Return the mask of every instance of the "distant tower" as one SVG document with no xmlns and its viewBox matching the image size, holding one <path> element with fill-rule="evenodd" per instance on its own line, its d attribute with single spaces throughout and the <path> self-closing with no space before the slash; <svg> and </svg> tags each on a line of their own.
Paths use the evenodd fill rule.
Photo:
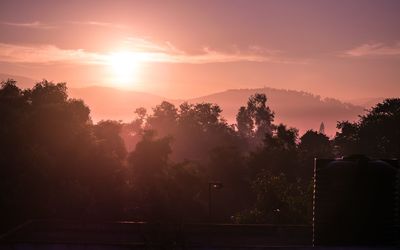
<svg viewBox="0 0 400 250">
<path fill-rule="evenodd" d="M 323 122 L 322 121 L 320 125 L 319 132 L 321 134 L 325 134 L 325 126 Z"/>
</svg>

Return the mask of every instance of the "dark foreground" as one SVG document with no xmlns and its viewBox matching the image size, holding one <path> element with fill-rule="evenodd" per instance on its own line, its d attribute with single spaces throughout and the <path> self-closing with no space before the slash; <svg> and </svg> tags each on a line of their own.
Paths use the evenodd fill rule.
<svg viewBox="0 0 400 250">
<path fill-rule="evenodd" d="M 29 221 L 4 235 L 0 240 L 2 249 L 122 249 L 256 249 L 346 249 L 397 249 L 393 247 L 337 247 L 333 248 L 325 247 L 312 247 L 312 226 L 272 225 L 242 225 L 220 224 L 158 224 L 131 222 L 107 222 L 101 223 L 61 221 L 42 221 Z"/>
</svg>

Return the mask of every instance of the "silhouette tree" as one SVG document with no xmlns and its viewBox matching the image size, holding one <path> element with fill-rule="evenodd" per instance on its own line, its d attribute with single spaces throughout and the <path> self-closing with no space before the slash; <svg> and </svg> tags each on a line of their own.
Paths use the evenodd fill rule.
<svg viewBox="0 0 400 250">
<path fill-rule="evenodd" d="M 274 119 L 274 114 L 266 104 L 267 98 L 265 94 L 256 93 L 248 98 L 247 107 L 242 106 L 239 110 L 236 118 L 237 122 L 237 127 L 240 135 L 248 139 L 250 145 L 253 145 L 253 148 L 261 144 L 267 134 L 271 135 L 272 133 L 273 127 L 272 123 Z"/>
<path fill-rule="evenodd" d="M 276 175 L 264 170 L 258 174 L 252 184 L 252 188 L 256 194 L 256 201 L 253 208 L 236 214 L 233 218 L 235 223 L 252 223 L 285 224 L 299 224 L 310 223 L 311 200 L 311 196 L 308 188 L 301 185 L 298 181 L 294 182 L 290 182 L 283 173 Z"/>
<path fill-rule="evenodd" d="M 182 221 L 187 218 L 192 218 L 204 214 L 200 205 L 200 200 L 195 198 L 200 194 L 202 184 L 196 167 L 187 162 L 176 164 L 169 160 L 171 149 L 170 145 L 171 141 L 171 137 L 156 138 L 154 131 L 145 131 L 143 138 L 137 145 L 135 151 L 131 152 L 128 159 L 131 172 L 132 195 L 131 204 L 132 217 L 153 221 L 176 220 Z"/>
<path fill-rule="evenodd" d="M 255 134 L 257 138 L 263 139 L 266 134 L 272 134 L 272 124 L 274 117 L 274 115 L 266 104 L 267 98 L 265 94 L 257 93 L 251 96 L 250 96 L 247 104 L 247 108 L 250 114 L 252 115 L 256 129 Z"/>
<path fill-rule="evenodd" d="M 314 161 L 315 158 L 330 158 L 334 157 L 332 143 L 329 138 L 324 134 L 313 130 L 309 130 L 300 138 L 300 142 L 298 146 L 299 152 L 299 163 L 300 167 L 298 172 L 298 176 L 303 178 L 309 181 L 313 177 Z"/>
<path fill-rule="evenodd" d="M 106 132 L 104 124 L 94 127 L 89 116 L 90 110 L 81 100 L 68 99 L 65 83 L 54 84 L 45 80 L 36 84 L 32 89 L 21 90 L 16 86 L 15 81 L 10 80 L 1 84 L 0 91 L 0 114 L 2 118 L 0 124 L 0 179 L 0 202 L 7 212 L 1 214 L 1 220 L 5 225 L 24 221 L 29 218 L 77 218 L 85 216 L 101 216 L 105 218 L 111 218 L 118 213 L 118 190 L 122 183 L 118 174 L 121 169 L 121 161 L 124 156 L 121 142 L 119 148 L 112 145 L 114 140 L 110 131 Z"/>
<path fill-rule="evenodd" d="M 184 103 L 180 106 L 178 118 L 178 128 L 174 136 L 173 150 L 174 152 L 172 158 L 178 161 L 185 160 L 184 159 L 206 163 L 210 150 L 216 147 L 232 145 L 238 145 L 238 139 L 232 126 L 229 126 L 221 116 L 222 109 L 217 105 L 209 103 L 192 104 Z"/>
<path fill-rule="evenodd" d="M 240 107 L 239 111 L 236 117 L 236 119 L 238 131 L 240 135 L 241 136 L 245 138 L 252 138 L 250 137 L 254 136 L 254 123 L 248 110 L 246 107 L 242 106 L 243 107 Z"/>
<path fill-rule="evenodd" d="M 121 129 L 122 129 L 122 125 L 120 122 L 109 120 L 105 121 L 101 121 L 94 125 L 94 133 L 97 139 L 98 139 L 97 143 L 98 143 L 101 150 L 106 154 L 114 157 L 121 161 L 125 159 L 127 153 L 125 147 L 124 143 L 120 135 Z"/>
<path fill-rule="evenodd" d="M 133 190 L 136 197 L 134 197 L 135 202 L 139 215 L 147 219 L 160 219 L 166 215 L 162 213 L 167 210 L 165 197 L 167 196 L 163 193 L 165 190 L 165 184 L 167 173 L 166 173 L 168 165 L 168 157 L 171 152 L 170 141 L 171 143 L 171 138 L 167 137 L 156 139 L 154 131 L 146 131 L 143 136 L 142 140 L 136 145 L 135 151 L 131 152 L 128 159 L 130 170 L 131 168 L 131 182 L 133 186 Z"/>
<path fill-rule="evenodd" d="M 240 148 L 233 146 L 229 146 L 227 147 L 218 147 L 211 150 L 209 157 L 209 162 L 206 171 L 206 176 L 208 181 L 218 181 L 223 183 L 223 188 L 213 193 L 213 220 L 227 221 L 230 219 L 230 216 L 248 207 L 250 205 L 254 198 L 249 184 L 251 180 L 246 162 L 246 158 Z"/>
<path fill-rule="evenodd" d="M 293 181 L 297 164 L 297 152 L 296 143 L 298 131 L 293 128 L 287 129 L 285 125 L 281 124 L 275 128 L 273 134 L 267 134 L 264 140 L 263 148 L 251 153 L 249 161 L 253 177 L 265 169 L 273 174 L 283 173 Z"/>
<path fill-rule="evenodd" d="M 352 123 L 348 121 L 342 121 L 337 123 L 337 128 L 341 131 L 337 133 L 334 139 L 334 143 L 337 148 L 338 148 L 338 156 L 342 155 L 346 155 L 357 154 L 361 152 L 359 138 L 359 125 L 356 123 Z"/>
<path fill-rule="evenodd" d="M 332 153 L 332 148 L 331 143 L 329 139 L 325 134 L 317 132 L 313 130 L 309 130 L 300 138 L 299 149 L 301 150 L 302 154 L 308 155 L 313 157 L 324 158 L 328 158 L 333 156 Z"/>
<path fill-rule="evenodd" d="M 346 154 L 359 153 L 368 155 L 372 157 L 380 157 L 385 158 L 400 157 L 400 144 L 398 143 L 400 139 L 400 132 L 399 128 L 400 120 L 400 98 L 394 98 L 390 99 L 387 99 L 373 107 L 368 113 L 360 117 L 359 122 L 351 123 L 347 121 L 338 123 L 338 127 L 341 131 L 336 134 L 335 143 L 339 149 L 339 154 Z"/>
<path fill-rule="evenodd" d="M 319 134 L 325 134 L 325 126 L 323 122 L 321 122 L 319 129 L 318 133 L 319 131 Z"/>
<path fill-rule="evenodd" d="M 356 122 L 345 121 L 338 123 L 339 132 L 332 142 L 324 133 L 324 123 L 318 132 L 310 130 L 298 139 L 298 129 L 273 124 L 274 114 L 267 105 L 267 97 L 263 94 L 251 95 L 246 105 L 238 110 L 236 127 L 228 124 L 221 115 L 222 109 L 215 103 L 183 103 L 178 107 L 168 102 L 162 102 L 149 113 L 143 108 L 136 109 L 133 121 L 125 124 L 120 121 L 103 120 L 93 125 L 90 116 L 90 110 L 83 101 L 68 98 L 66 84 L 41 81 L 31 89 L 21 90 L 13 79 L 0 83 L 0 209 L 5 212 L 0 214 L 0 230 L 31 218 L 88 218 L 105 220 L 119 219 L 185 221 L 204 221 L 207 215 L 208 183 L 215 180 L 223 182 L 224 188 L 216 193 L 215 216 L 225 223 L 232 214 L 235 222 L 266 223 L 309 223 L 311 195 L 309 191 L 314 157 L 326 158 L 351 153 L 363 153 L 373 157 L 400 157 L 400 134 L 398 126 L 400 122 L 400 99 L 388 99 L 372 108 Z"/>
<path fill-rule="evenodd" d="M 176 107 L 172 104 L 168 102 L 164 101 L 153 109 L 153 114 L 147 118 L 146 129 L 157 131 L 157 134 L 159 137 L 170 136 L 175 133 L 177 122 L 178 111 Z"/>
<path fill-rule="evenodd" d="M 134 113 L 136 117 L 135 118 L 132 122 L 128 123 L 123 123 L 122 126 L 120 133 L 121 137 L 123 140 L 127 151 L 129 152 L 133 151 L 137 143 L 141 140 L 143 132 L 147 117 L 147 110 L 142 107 L 135 109 Z"/>
</svg>

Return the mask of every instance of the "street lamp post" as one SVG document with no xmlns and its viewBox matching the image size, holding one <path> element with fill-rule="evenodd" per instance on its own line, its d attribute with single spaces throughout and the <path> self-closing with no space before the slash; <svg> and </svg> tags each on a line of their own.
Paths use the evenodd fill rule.
<svg viewBox="0 0 400 250">
<path fill-rule="evenodd" d="M 212 189 L 221 189 L 223 188 L 223 184 L 220 182 L 209 182 L 208 185 L 208 192 L 209 190 L 208 197 L 208 213 L 209 219 L 211 222 L 212 218 L 212 199 L 211 192 L 212 194 Z"/>
</svg>

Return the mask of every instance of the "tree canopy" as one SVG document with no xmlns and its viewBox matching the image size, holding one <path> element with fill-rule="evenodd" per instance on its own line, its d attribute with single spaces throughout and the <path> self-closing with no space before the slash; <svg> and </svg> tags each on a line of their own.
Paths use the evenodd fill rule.
<svg viewBox="0 0 400 250">
<path fill-rule="evenodd" d="M 222 116 L 222 108 L 214 103 L 183 103 L 178 106 L 165 101 L 157 106 L 150 112 L 143 108 L 132 107 L 132 122 L 105 120 L 93 123 L 90 116 L 90 110 L 83 100 L 69 99 L 66 83 L 54 83 L 43 80 L 30 89 L 21 90 L 12 79 L 0 84 L 0 198 L 2 229 L 30 218 L 78 218 L 162 221 L 213 221 L 243 223 L 310 223 L 311 195 L 310 189 L 313 175 L 313 162 L 315 157 L 330 158 L 356 153 L 361 153 L 373 157 L 400 158 L 400 98 L 388 99 L 372 108 L 356 122 L 342 121 L 338 123 L 339 131 L 333 139 L 324 134 L 323 122 L 319 131 L 309 130 L 300 137 L 297 129 L 283 124 L 274 124 L 274 112 L 268 107 L 266 94 L 257 94 L 250 96 L 248 102 L 238 110 L 236 124 L 229 124 Z M 209 184 L 215 181 L 223 183 L 223 189 L 212 190 L 213 211 L 209 211 Z"/>
</svg>

